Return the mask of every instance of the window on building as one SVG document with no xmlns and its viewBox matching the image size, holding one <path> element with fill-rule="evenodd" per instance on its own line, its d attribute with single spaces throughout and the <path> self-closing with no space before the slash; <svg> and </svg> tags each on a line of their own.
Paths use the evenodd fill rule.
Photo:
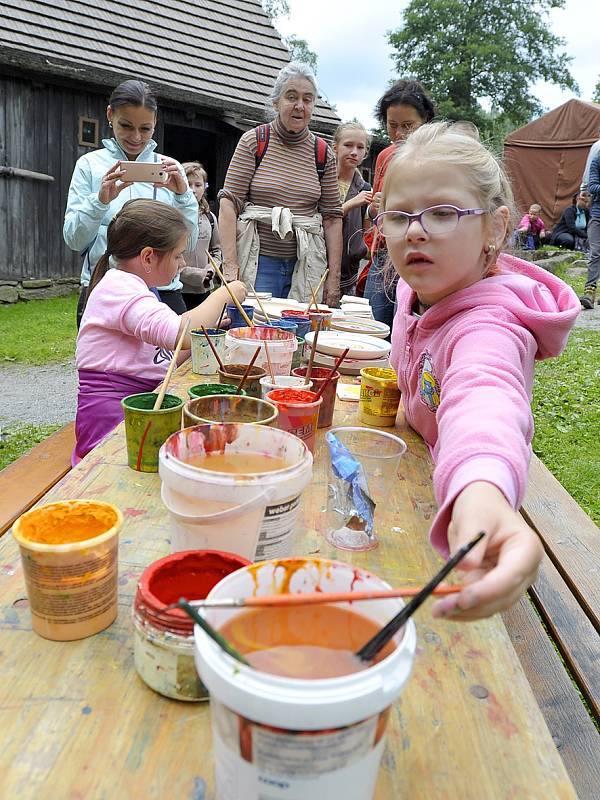
<svg viewBox="0 0 600 800">
<path fill-rule="evenodd" d="M 89 147 L 97 148 L 99 143 L 99 120 L 80 116 L 79 119 L 79 145 Z"/>
</svg>

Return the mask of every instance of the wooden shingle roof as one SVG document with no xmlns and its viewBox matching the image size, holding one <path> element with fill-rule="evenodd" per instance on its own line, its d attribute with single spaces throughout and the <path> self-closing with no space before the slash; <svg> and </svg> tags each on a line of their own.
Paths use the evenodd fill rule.
<svg viewBox="0 0 600 800">
<path fill-rule="evenodd" d="M 217 111 L 244 126 L 262 121 L 265 102 L 279 69 L 289 60 L 289 54 L 258 0 L 138 0 L 134 3 L 115 0 L 0 0 L 0 63 L 57 75 L 111 88 L 122 80 L 135 76 L 148 81 L 159 96 Z M 313 116 L 312 128 L 328 132 L 340 121 L 326 102 L 319 100 Z"/>
</svg>

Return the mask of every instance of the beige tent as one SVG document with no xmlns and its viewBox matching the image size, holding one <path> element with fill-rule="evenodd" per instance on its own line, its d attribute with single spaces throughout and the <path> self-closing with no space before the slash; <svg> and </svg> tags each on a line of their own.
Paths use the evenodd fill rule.
<svg viewBox="0 0 600 800">
<path fill-rule="evenodd" d="M 505 163 L 511 178 L 519 212 L 524 213 L 532 203 L 539 203 L 542 208 L 542 216 L 548 227 L 552 227 L 558 220 L 565 207 L 569 205 L 573 194 L 578 190 L 590 146 L 600 138 L 600 105 L 573 99 L 506 136 L 504 148 Z"/>
</svg>

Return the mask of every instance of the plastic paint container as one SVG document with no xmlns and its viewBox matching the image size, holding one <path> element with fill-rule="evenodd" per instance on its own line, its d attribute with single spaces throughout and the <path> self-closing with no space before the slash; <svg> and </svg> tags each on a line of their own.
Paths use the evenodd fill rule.
<svg viewBox="0 0 600 800">
<path fill-rule="evenodd" d="M 234 395 L 213 395 L 188 400 L 183 409 L 183 427 L 187 427 L 207 423 L 246 423 L 258 425 L 275 425 L 278 415 L 278 409 L 273 404 L 261 399 Z"/>
<path fill-rule="evenodd" d="M 334 312 L 330 310 L 324 311 L 310 311 L 309 315 L 311 326 L 311 331 L 317 330 L 320 322 L 320 330 L 327 330 L 331 328 L 331 324 L 333 313 Z"/>
<path fill-rule="evenodd" d="M 280 313 L 283 320 L 290 320 L 296 323 L 297 326 L 296 335 L 302 338 L 310 331 L 311 327 L 310 317 L 305 312 L 291 309 L 289 310 L 285 310 Z"/>
<path fill-rule="evenodd" d="M 267 370 L 268 364 L 265 352 L 265 342 L 267 343 L 272 367 L 275 375 L 290 375 L 293 354 L 297 348 L 296 336 L 292 332 L 282 330 L 276 327 L 268 327 L 256 326 L 252 328 L 246 327 L 228 331 L 226 337 L 226 362 L 241 364 L 249 364 L 256 351 L 257 347 L 261 348 L 255 364 Z"/>
<path fill-rule="evenodd" d="M 228 304 L 226 310 L 227 315 L 231 322 L 230 329 L 235 328 L 243 327 L 247 326 L 247 322 L 241 314 L 237 307 L 233 304 Z M 254 313 L 254 306 L 252 305 L 242 304 L 242 307 L 248 317 L 252 320 Z"/>
<path fill-rule="evenodd" d="M 218 367 L 218 363 L 206 338 L 202 330 L 194 330 L 190 332 L 191 342 L 192 373 L 205 375 L 217 373 Z M 226 331 L 218 329 L 208 328 L 207 333 L 212 343 L 223 361 L 225 351 L 225 341 Z"/>
<path fill-rule="evenodd" d="M 293 355 L 291 367 L 291 371 L 305 363 L 304 354 L 304 349 L 305 341 L 303 337 L 297 336 L 297 349 Z"/>
<path fill-rule="evenodd" d="M 239 386 L 246 371 L 247 364 L 226 364 L 224 370 L 219 369 L 218 374 L 221 382 L 235 385 L 235 387 Z M 266 375 L 266 371 L 262 367 L 254 366 L 251 369 L 244 385 L 244 391 L 249 397 L 261 398 L 260 379 Z"/>
<path fill-rule="evenodd" d="M 293 389 L 275 389 L 267 393 L 266 399 L 277 407 L 279 411 L 277 426 L 282 430 L 290 432 L 305 442 L 311 453 L 314 452 L 315 439 L 319 412 L 322 402 L 322 397 L 316 398 L 316 393 L 307 390 Z"/>
<path fill-rule="evenodd" d="M 283 319 L 276 320 L 272 320 L 271 323 L 261 323 L 259 327 L 274 328 L 278 328 L 278 329 L 291 332 L 295 335 L 297 335 L 297 325 L 295 320 L 287 319 Z"/>
<path fill-rule="evenodd" d="M 305 444 L 293 435 L 272 427 L 244 424 L 204 425 L 184 429 L 172 435 L 161 449 L 159 457 L 159 472 L 162 480 L 161 497 L 170 513 L 172 530 L 171 543 L 173 551 L 193 549 L 217 549 L 235 553 L 251 560 L 290 555 L 302 493 L 312 477 L 312 457 Z M 283 460 L 286 466 L 275 471 L 235 474 L 213 470 L 194 465 L 205 453 L 245 454 L 254 453 Z"/>
<path fill-rule="evenodd" d="M 15 523 L 12 530 L 15 539 L 19 545 L 30 606 L 33 630 L 42 637 L 57 641 L 69 641 L 88 637 L 108 627 L 117 617 L 118 535 L 123 523 L 122 513 L 115 506 L 104 502 L 88 500 L 73 500 L 43 505 L 22 515 Z"/>
<path fill-rule="evenodd" d="M 233 395 L 237 393 L 237 386 L 233 384 L 211 383 L 206 383 L 204 384 L 198 384 L 188 388 L 188 394 L 191 399 L 212 395 Z M 242 397 L 247 395 L 246 390 L 242 389 L 240 393 Z"/>
<path fill-rule="evenodd" d="M 304 379 L 296 376 L 274 376 L 275 382 L 272 381 L 270 374 L 260 379 L 262 397 L 266 398 L 267 393 L 273 389 L 282 388 L 303 388 L 310 391 L 312 387 L 312 382 L 306 383 Z"/>
<path fill-rule="evenodd" d="M 197 668 L 211 695 L 210 711 L 212 724 L 217 798 L 221 800 L 260 800 L 268 792 L 268 798 L 370 800 L 373 796 L 385 740 L 385 728 L 391 707 L 403 691 L 412 669 L 417 636 L 411 619 L 394 639 L 395 647 L 391 654 L 366 670 L 334 678 L 309 680 L 276 676 L 247 667 L 231 658 L 196 626 L 194 630 Z M 241 597 L 282 592 L 345 591 L 389 588 L 388 584 L 370 573 L 349 565 L 324 559 L 291 559 L 248 566 L 225 578 L 209 593 L 210 598 Z M 372 602 L 339 603 L 340 606 L 384 625 L 404 606 L 399 598 Z M 217 629 L 244 611 L 237 609 L 203 609 L 200 613 Z"/>
<path fill-rule="evenodd" d="M 188 600 L 204 599 L 212 588 L 223 578 L 240 568 L 249 564 L 248 560 L 230 553 L 206 550 L 196 550 L 172 554 L 153 563 L 144 571 L 139 581 L 133 607 L 134 639 L 134 661 L 139 677 L 153 690 L 165 696 L 186 701 L 208 700 L 208 693 L 198 677 L 194 661 L 193 620 L 180 609 L 164 609 L 184 597 Z"/>
<path fill-rule="evenodd" d="M 360 370 L 361 382 L 359 409 L 359 419 L 363 423 L 380 427 L 387 427 L 394 426 L 400 402 L 400 393 L 397 375 L 394 370 L 386 368 L 364 368 Z"/>
<path fill-rule="evenodd" d="M 124 411 L 125 431 L 127 446 L 128 464 L 131 469 L 144 472 L 158 472 L 158 450 L 170 434 L 181 427 L 181 411 L 184 401 L 175 395 L 165 394 L 161 409 L 157 411 L 152 410 L 158 394 L 153 392 L 131 395 L 120 401 Z"/>
<path fill-rule="evenodd" d="M 321 396 L 323 401 L 319 411 L 318 424 L 318 428 L 328 427 L 332 424 L 335 405 L 337 385 L 340 377 L 340 372 L 336 371 Z M 315 392 L 317 392 L 329 376 L 331 370 L 326 368 L 318 368 L 313 366 L 311 373 L 311 380 Z M 307 372 L 307 367 L 301 367 L 294 370 L 292 374 L 301 377 L 305 377 Z"/>
</svg>

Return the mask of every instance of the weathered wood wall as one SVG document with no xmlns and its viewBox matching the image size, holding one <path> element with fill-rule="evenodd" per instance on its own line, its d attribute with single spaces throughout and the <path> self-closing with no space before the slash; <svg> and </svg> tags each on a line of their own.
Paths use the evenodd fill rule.
<svg viewBox="0 0 600 800">
<path fill-rule="evenodd" d="M 95 149 L 78 145 L 79 116 L 100 120 L 99 140 L 109 135 L 105 112 L 108 97 L 112 87 L 107 87 L 105 93 L 67 85 L 64 81 L 50 82 L 47 75 L 41 81 L 30 75 L 20 75 L 0 68 L 0 166 L 13 167 L 54 176 L 53 182 L 0 174 L 0 280 L 20 280 L 24 278 L 63 278 L 78 277 L 81 269 L 81 257 L 67 248 L 62 237 L 62 227 L 68 189 L 75 161 L 82 155 Z M 205 159 L 214 170 L 209 179 L 213 198 L 223 181 L 228 163 L 241 132 L 217 119 L 211 119 L 197 109 L 162 105 L 155 137 L 162 153 L 165 125 L 178 126 L 181 152 L 171 154 L 181 159 L 195 159 L 203 157 L 194 144 L 196 130 L 205 132 L 201 142 L 212 144 L 215 148 Z"/>
</svg>

